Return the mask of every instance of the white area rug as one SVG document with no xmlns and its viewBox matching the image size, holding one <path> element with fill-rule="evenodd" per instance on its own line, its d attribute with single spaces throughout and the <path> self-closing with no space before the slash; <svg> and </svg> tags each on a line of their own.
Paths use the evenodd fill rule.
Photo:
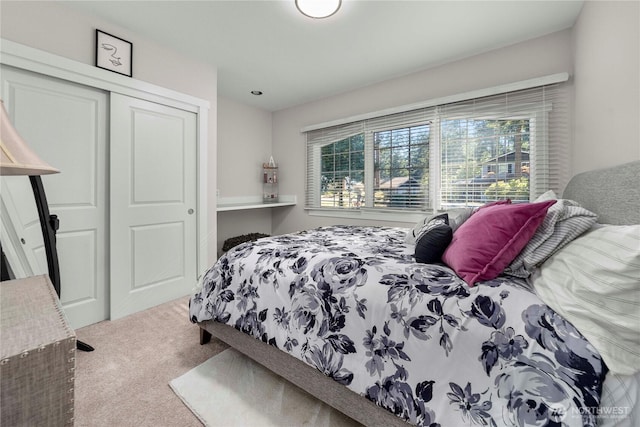
<svg viewBox="0 0 640 427">
<path fill-rule="evenodd" d="M 208 427 L 219 426 L 254 426 L 258 427 L 279 426 L 354 427 L 359 424 L 258 364 L 233 349 L 227 349 L 183 375 L 173 380 L 169 384 L 173 390 L 202 422 Z"/>
</svg>

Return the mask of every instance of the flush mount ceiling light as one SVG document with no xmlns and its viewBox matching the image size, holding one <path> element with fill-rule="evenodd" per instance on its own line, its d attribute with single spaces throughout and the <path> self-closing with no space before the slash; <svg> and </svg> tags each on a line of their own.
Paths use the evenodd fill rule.
<svg viewBox="0 0 640 427">
<path fill-rule="evenodd" d="M 316 19 L 326 18 L 336 13 L 341 6 L 342 0 L 296 0 L 295 3 L 298 10 L 306 16 Z"/>
<path fill-rule="evenodd" d="M 253 95 L 259 96 L 263 94 L 263 92 L 259 90 L 253 90 L 249 92 Z"/>
</svg>

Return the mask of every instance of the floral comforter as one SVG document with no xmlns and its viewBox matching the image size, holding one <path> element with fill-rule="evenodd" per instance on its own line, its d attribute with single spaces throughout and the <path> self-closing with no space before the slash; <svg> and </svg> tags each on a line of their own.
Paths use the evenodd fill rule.
<svg viewBox="0 0 640 427">
<path fill-rule="evenodd" d="M 232 326 L 289 353 L 412 424 L 423 426 L 480 425 L 484 426 L 559 425 L 594 426 L 605 368 L 597 351 L 573 326 L 540 301 L 520 279 L 501 277 L 469 287 L 446 266 L 415 263 L 412 248 L 403 242 L 406 229 L 385 227 L 333 226 L 245 243 L 227 252 L 204 276 L 202 289 L 190 300 L 190 315 L 193 322 L 212 319 Z"/>
</svg>

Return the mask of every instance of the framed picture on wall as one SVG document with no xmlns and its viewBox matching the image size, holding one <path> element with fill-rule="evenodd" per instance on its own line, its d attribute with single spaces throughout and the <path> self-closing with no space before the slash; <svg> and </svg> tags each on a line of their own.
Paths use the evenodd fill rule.
<svg viewBox="0 0 640 427">
<path fill-rule="evenodd" d="M 104 69 L 128 76 L 132 78 L 132 43 L 107 33 L 100 30 L 96 30 L 96 66 Z"/>
</svg>

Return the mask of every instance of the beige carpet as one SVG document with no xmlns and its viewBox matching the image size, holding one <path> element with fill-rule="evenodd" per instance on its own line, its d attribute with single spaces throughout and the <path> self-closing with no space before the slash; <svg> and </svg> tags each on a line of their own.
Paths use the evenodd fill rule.
<svg viewBox="0 0 640 427">
<path fill-rule="evenodd" d="M 200 421 L 170 389 L 169 381 L 189 371 L 227 348 L 225 344 L 213 339 L 211 343 L 203 346 L 199 345 L 199 328 L 188 321 L 188 298 L 182 298 L 118 320 L 101 322 L 75 331 L 79 339 L 95 347 L 95 352 L 77 352 L 75 396 L 75 425 L 82 427 L 142 427 L 146 426 L 163 427 L 202 427 Z"/>
<path fill-rule="evenodd" d="M 233 349 L 227 349 L 202 364 L 170 382 L 171 387 L 203 422 L 208 427 L 222 426 L 227 427 L 257 426 L 262 427 L 294 426 L 323 427 L 356 427 L 360 424 L 305 392 Z"/>
</svg>

